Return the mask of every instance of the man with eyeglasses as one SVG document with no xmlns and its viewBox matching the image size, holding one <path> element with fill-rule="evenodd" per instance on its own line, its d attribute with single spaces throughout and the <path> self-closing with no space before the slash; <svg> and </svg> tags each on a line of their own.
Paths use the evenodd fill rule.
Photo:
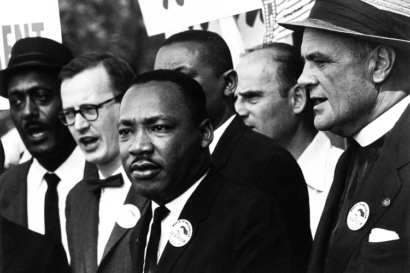
<svg viewBox="0 0 410 273">
<path fill-rule="evenodd" d="M 62 67 L 72 60 L 73 56 L 70 50 L 61 44 L 46 38 L 34 37 L 21 39 L 13 46 L 7 68 L 0 72 L 0 95 L 9 99 L 10 105 L 10 115 L 27 149 L 33 157 L 29 161 L 11 168 L 0 177 L 0 193 L 1 233 L 2 251 L 0 272 L 69 272 L 69 268 L 66 255 L 63 246 L 67 247 L 67 239 L 65 229 L 65 201 L 68 193 L 77 182 L 96 171 L 94 166 L 87 164 L 81 151 L 76 145 L 68 129 L 58 121 L 57 114 L 62 108 L 58 75 Z"/>
<path fill-rule="evenodd" d="M 140 218 L 140 213 L 147 200 L 138 194 L 127 177 L 121 164 L 119 148 L 117 124 L 119 116 L 121 98 L 130 85 L 134 77 L 134 73 L 125 61 L 110 54 L 91 53 L 76 58 L 63 68 L 60 75 L 62 81 L 61 90 L 63 105 L 63 110 L 59 114 L 60 121 L 68 127 L 75 140 L 83 152 L 87 161 L 97 165 L 99 172 L 99 179 L 85 179 L 76 185 L 67 198 L 66 209 L 68 242 L 71 259 L 72 272 L 131 272 L 131 261 L 129 249 L 129 238 L 131 230 Z"/>
</svg>

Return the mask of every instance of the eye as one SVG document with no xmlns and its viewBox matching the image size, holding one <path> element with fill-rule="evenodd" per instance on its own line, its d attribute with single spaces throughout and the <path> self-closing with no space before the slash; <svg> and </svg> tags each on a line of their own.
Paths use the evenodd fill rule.
<svg viewBox="0 0 410 273">
<path fill-rule="evenodd" d="M 41 103 L 44 103 L 50 101 L 52 96 L 51 96 L 50 92 L 48 92 L 44 90 L 39 90 L 33 94 L 33 98 L 37 101 Z"/>
<path fill-rule="evenodd" d="M 10 107 L 15 108 L 16 108 L 20 107 L 23 102 L 21 98 L 17 97 L 13 96 L 15 97 L 9 97 L 9 99 Z"/>
<path fill-rule="evenodd" d="M 161 125 L 156 125 L 152 127 L 152 131 L 157 132 L 164 132 L 168 130 L 169 128 L 169 126 Z"/>
<path fill-rule="evenodd" d="M 130 129 L 126 128 L 121 128 L 123 129 L 119 129 L 119 133 L 120 137 L 125 137 L 131 134 L 132 132 Z"/>
</svg>

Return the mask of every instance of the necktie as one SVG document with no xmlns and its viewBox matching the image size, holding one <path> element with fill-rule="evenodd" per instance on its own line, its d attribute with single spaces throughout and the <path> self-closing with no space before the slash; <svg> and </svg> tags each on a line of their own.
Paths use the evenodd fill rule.
<svg viewBox="0 0 410 273">
<path fill-rule="evenodd" d="M 112 176 L 102 180 L 98 179 L 92 179 L 88 180 L 88 184 L 90 185 L 90 192 L 94 192 L 99 191 L 103 188 L 118 188 L 124 185 L 124 182 L 122 178 L 122 174 L 120 172 L 119 174 Z"/>
<path fill-rule="evenodd" d="M 169 211 L 165 206 L 161 206 L 156 208 L 154 214 L 154 218 L 153 223 L 151 229 L 150 237 L 147 249 L 145 261 L 145 266 L 144 273 L 155 273 L 157 265 L 157 257 L 159 243 L 161 235 L 161 221 L 168 215 Z"/>
<path fill-rule="evenodd" d="M 44 178 L 48 186 L 45 197 L 45 210 L 44 214 L 45 220 L 45 234 L 46 236 L 56 240 L 61 241 L 61 235 L 59 214 L 58 197 L 57 186 L 61 179 L 55 174 L 49 173 L 44 174 Z"/>
</svg>

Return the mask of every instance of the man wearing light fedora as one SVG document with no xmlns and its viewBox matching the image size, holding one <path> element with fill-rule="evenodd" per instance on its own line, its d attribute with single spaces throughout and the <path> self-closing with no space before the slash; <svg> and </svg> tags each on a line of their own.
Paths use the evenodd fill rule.
<svg viewBox="0 0 410 273">
<path fill-rule="evenodd" d="M 340 159 L 336 168 L 334 182 L 326 203 L 316 235 L 309 263 L 308 272 L 410 272 L 410 113 L 410 80 L 408 67 L 410 51 L 410 8 L 407 1 L 399 0 L 378 1 L 374 0 L 317 0 L 307 20 L 297 22 L 281 24 L 285 27 L 296 31 L 303 31 L 302 55 L 306 63 L 298 83 L 308 89 L 311 97 L 315 102 L 315 127 L 320 130 L 329 130 L 344 137 L 353 137 L 353 142 Z"/>
<path fill-rule="evenodd" d="M 61 44 L 46 38 L 35 37 L 18 40 L 13 47 L 8 67 L 0 72 L 0 94 L 10 100 L 10 115 L 26 147 L 33 158 L 27 162 L 11 168 L 0 177 L 0 213 L 2 218 L 0 239 L 2 243 L 2 265 L 1 272 L 69 272 L 66 254 L 63 245 L 67 250 L 67 241 L 65 229 L 65 200 L 72 187 L 84 177 L 96 173 L 95 167 L 87 164 L 83 155 L 68 130 L 59 120 L 57 116 L 62 107 L 58 74 L 63 66 L 73 59 L 71 51 Z"/>
</svg>

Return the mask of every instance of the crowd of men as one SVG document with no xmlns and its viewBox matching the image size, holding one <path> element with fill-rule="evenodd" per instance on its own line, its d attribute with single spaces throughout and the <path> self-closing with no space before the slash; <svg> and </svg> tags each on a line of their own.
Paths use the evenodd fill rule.
<svg viewBox="0 0 410 273">
<path fill-rule="evenodd" d="M 410 96 L 410 9 L 406 0 L 317 0 L 307 20 L 281 24 L 303 35 L 301 49 L 280 43 L 266 45 L 245 55 L 235 70 L 228 46 L 218 34 L 205 31 L 185 31 L 169 37 L 158 51 L 153 70 L 136 76 L 125 60 L 108 53 L 89 53 L 75 58 L 67 47 L 50 39 L 38 37 L 20 39 L 13 47 L 7 68 L 0 72 L 0 95 L 10 101 L 10 116 L 32 159 L 4 171 L 0 178 L 0 272 L 287 272 L 410 272 L 410 209 Z M 335 147 L 323 130 L 350 139 L 346 152 Z M 4 151 L 0 141 L 0 167 L 4 164 Z"/>
</svg>

